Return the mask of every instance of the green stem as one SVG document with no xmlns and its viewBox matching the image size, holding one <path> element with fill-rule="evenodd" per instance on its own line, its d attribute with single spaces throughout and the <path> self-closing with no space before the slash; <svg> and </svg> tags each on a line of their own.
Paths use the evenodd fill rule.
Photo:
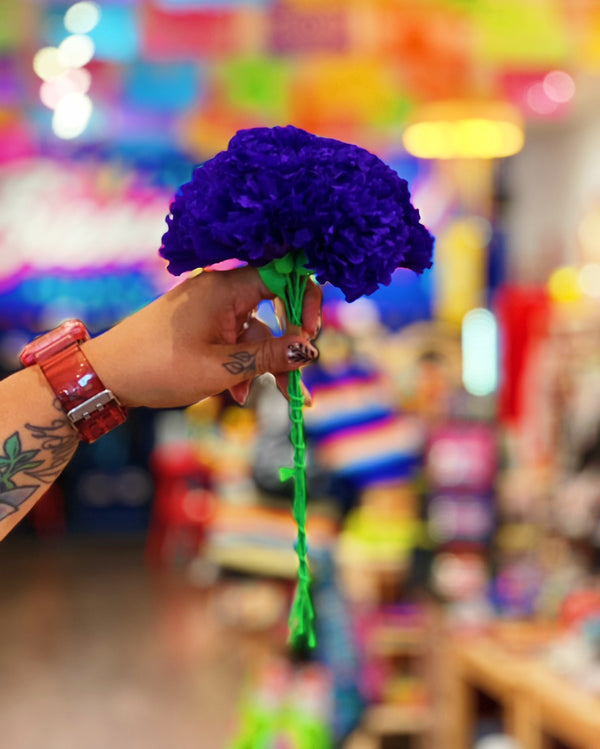
<svg viewBox="0 0 600 749">
<path fill-rule="evenodd" d="M 310 595 L 310 586 L 311 580 L 308 561 L 308 551 L 306 531 L 306 483 L 303 408 L 304 400 L 300 384 L 300 372 L 297 370 L 290 372 L 288 389 L 291 424 L 291 441 L 294 448 L 293 465 L 294 494 L 293 505 L 293 515 L 297 525 L 298 532 L 295 547 L 298 559 L 298 579 L 296 592 L 289 619 L 290 636 L 293 646 L 306 646 L 313 648 L 316 643 L 314 628 L 314 610 Z"/>
<path fill-rule="evenodd" d="M 289 618 L 290 637 L 293 646 L 315 648 L 316 642 L 314 627 L 314 610 L 310 594 L 311 579 L 309 570 L 307 537 L 306 532 L 307 503 L 306 480 L 306 451 L 303 414 L 304 398 L 301 387 L 301 374 L 298 369 L 289 373 L 288 391 L 291 426 L 290 439 L 294 449 L 292 475 L 294 483 L 293 514 L 298 530 L 295 548 L 298 559 L 298 576 L 297 587 Z M 296 326 L 301 326 L 303 301 L 307 280 L 307 275 L 293 271 L 286 278 L 286 288 L 285 303 L 289 322 Z"/>
<path fill-rule="evenodd" d="M 290 439 L 294 449 L 293 468 L 280 469 L 282 480 L 293 478 L 294 484 L 293 515 L 297 525 L 298 532 L 295 548 L 298 559 L 298 578 L 296 591 L 289 617 L 290 640 L 294 648 L 314 648 L 316 644 L 314 621 L 315 615 L 310 593 L 311 578 L 309 568 L 306 529 L 306 478 L 304 426 L 303 411 L 304 399 L 301 386 L 301 375 L 299 369 L 289 373 L 288 395 L 291 427 Z M 290 254 L 260 269 L 261 276 L 268 287 L 284 301 L 289 323 L 294 326 L 301 327 L 303 302 L 309 272 L 305 266 L 305 257 Z"/>
</svg>

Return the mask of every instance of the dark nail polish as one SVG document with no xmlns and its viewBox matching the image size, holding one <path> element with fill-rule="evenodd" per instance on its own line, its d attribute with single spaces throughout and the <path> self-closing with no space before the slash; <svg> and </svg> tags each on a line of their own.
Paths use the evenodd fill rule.
<svg viewBox="0 0 600 749">
<path fill-rule="evenodd" d="M 319 353 L 317 349 L 309 343 L 297 342 L 288 345 L 288 361 L 291 363 L 307 363 L 316 360 Z"/>
</svg>

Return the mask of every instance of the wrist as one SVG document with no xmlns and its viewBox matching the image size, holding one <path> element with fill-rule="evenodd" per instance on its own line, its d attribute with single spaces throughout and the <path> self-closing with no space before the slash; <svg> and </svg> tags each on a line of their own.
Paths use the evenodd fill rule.
<svg viewBox="0 0 600 749">
<path fill-rule="evenodd" d="M 140 394 L 143 390 L 139 370 L 136 365 L 137 353 L 130 340 L 122 341 L 116 326 L 97 336 L 89 339 L 82 344 L 83 351 L 100 378 L 107 388 L 111 390 L 124 408 L 137 407 L 147 405 L 140 400 Z"/>
</svg>

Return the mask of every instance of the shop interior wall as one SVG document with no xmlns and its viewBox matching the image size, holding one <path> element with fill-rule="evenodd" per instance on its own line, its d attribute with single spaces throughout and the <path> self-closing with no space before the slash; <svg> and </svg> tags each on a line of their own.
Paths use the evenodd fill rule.
<svg viewBox="0 0 600 749">
<path fill-rule="evenodd" d="M 509 199 L 505 214 L 506 239 L 512 280 L 527 283 L 544 283 L 556 267 L 565 264 L 576 264 L 579 259 L 577 231 L 584 214 L 600 201 L 600 110 L 592 99 L 583 109 L 564 122 L 529 123 L 524 147 L 520 153 L 508 159 L 503 167 L 506 178 L 506 190 Z"/>
</svg>

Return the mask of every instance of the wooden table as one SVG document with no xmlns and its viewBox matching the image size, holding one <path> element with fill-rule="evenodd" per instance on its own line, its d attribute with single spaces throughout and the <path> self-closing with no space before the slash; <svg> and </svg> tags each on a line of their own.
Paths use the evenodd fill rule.
<svg viewBox="0 0 600 749">
<path fill-rule="evenodd" d="M 600 699 L 583 691 L 546 667 L 537 656 L 513 651 L 492 637 L 478 637 L 453 640 L 449 648 L 447 692 L 448 718 L 448 749 L 471 749 L 473 744 L 473 730 L 477 719 L 476 690 L 484 692 L 502 707 L 504 730 L 518 741 L 523 749 L 550 749 L 554 738 L 575 749 L 600 749 Z"/>
</svg>

